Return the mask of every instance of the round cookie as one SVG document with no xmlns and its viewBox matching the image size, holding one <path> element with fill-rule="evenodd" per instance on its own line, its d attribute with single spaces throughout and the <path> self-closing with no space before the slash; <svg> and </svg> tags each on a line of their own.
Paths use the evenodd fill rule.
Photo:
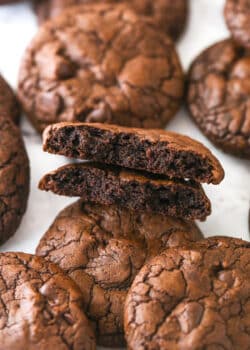
<svg viewBox="0 0 250 350">
<path fill-rule="evenodd" d="M 15 95 L 11 88 L 1 75 L 0 76 L 0 113 L 1 117 L 3 115 L 9 117 L 17 124 L 18 124 L 20 116 L 20 107 L 17 100 Z"/>
<path fill-rule="evenodd" d="M 9 350 L 55 350 L 95 350 L 95 345 L 94 335 L 89 321 L 86 317 L 82 309 L 82 295 L 76 284 L 67 276 L 62 271 L 59 267 L 36 256 L 20 253 L 2 253 L 0 256 L 0 290 L 1 294 L 0 309 L 1 318 L 0 325 L 0 336 L 1 340 L 0 349 Z"/>
<path fill-rule="evenodd" d="M 200 54 L 194 61 L 190 68 L 189 75 L 187 102 L 190 113 L 197 124 L 206 136 L 219 147 L 226 152 L 242 157 L 250 158 L 250 86 L 249 82 L 250 72 L 250 56 L 247 50 L 237 46 L 233 40 L 229 39 L 220 42 L 210 47 Z"/>
<path fill-rule="evenodd" d="M 243 47 L 250 48 L 250 7 L 249 0 L 226 0 L 224 12 L 225 17 L 227 25 L 235 41 L 242 45 Z"/>
<path fill-rule="evenodd" d="M 123 307 L 127 292 L 134 278 L 147 259 L 154 256 L 167 247 L 176 246 L 201 239 L 202 235 L 196 225 L 186 221 L 158 215 L 140 214 L 112 206 L 108 207 L 85 204 L 80 200 L 63 210 L 56 219 L 51 227 L 41 240 L 36 252 L 40 256 L 57 264 L 73 278 L 80 287 L 84 296 L 86 313 L 94 323 L 99 344 L 109 346 L 120 346 L 124 343 L 123 320 Z"/>
<path fill-rule="evenodd" d="M 130 126 L 138 126 L 146 128 L 156 127 L 163 128 L 166 124 L 177 111 L 182 101 L 183 89 L 183 72 L 172 41 L 163 33 L 155 29 L 124 5 L 98 5 L 75 7 L 66 11 L 60 16 L 42 26 L 26 52 L 21 66 L 19 80 L 19 96 L 25 111 L 36 128 L 41 132 L 47 125 L 62 121 L 74 121 L 102 122 Z"/>
<path fill-rule="evenodd" d="M 14 234 L 17 229 L 26 210 L 29 191 L 29 161 L 19 129 L 10 119 L 0 115 L 0 244 L 4 243 L 9 238 Z"/>
<path fill-rule="evenodd" d="M 126 299 L 125 308 L 125 331 L 129 349 L 141 350 L 146 349 L 184 350 L 218 349 L 231 350 L 238 349 L 245 350 L 249 349 L 250 339 L 249 329 L 250 315 L 250 302 L 249 298 L 250 284 L 250 243 L 235 239 L 218 237 L 199 242 L 191 248 L 171 248 L 149 262 L 145 265 L 135 279 Z"/>
<path fill-rule="evenodd" d="M 163 30 L 175 40 L 180 36 L 184 29 L 187 21 L 188 13 L 188 0 L 177 0 L 173 1 L 169 0 L 127 0 L 123 2 L 127 2 L 138 14 L 146 16 L 152 19 L 159 29 Z M 39 24 L 50 18 L 53 18 L 61 13 L 65 9 L 73 5 L 97 3 L 120 3 L 123 1 L 115 0 L 47 0 L 37 0 L 35 3 L 35 10 L 38 16 Z"/>
</svg>

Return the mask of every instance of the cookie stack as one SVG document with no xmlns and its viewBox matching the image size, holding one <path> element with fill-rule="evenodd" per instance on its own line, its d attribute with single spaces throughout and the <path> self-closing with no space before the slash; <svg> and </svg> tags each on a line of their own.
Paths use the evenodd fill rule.
<svg viewBox="0 0 250 350">
<path fill-rule="evenodd" d="M 217 43 L 213 45 L 201 53 L 193 62 L 189 70 L 187 102 L 190 113 L 193 118 L 202 131 L 213 143 L 224 151 L 237 156 L 250 159 L 250 94 L 249 83 L 250 57 L 249 53 L 250 41 L 250 32 L 249 21 L 250 17 L 249 8 L 249 1 L 233 0 L 227 0 L 225 8 L 225 18 L 232 37 Z"/>
<path fill-rule="evenodd" d="M 205 146 L 187 137 L 174 133 L 157 130 L 134 129 L 101 124 L 69 123 L 60 123 L 47 128 L 44 134 L 44 150 L 54 154 L 58 154 L 77 159 L 87 159 L 92 162 L 68 164 L 46 175 L 41 181 L 39 186 L 41 190 L 51 191 L 57 194 L 72 197 L 82 197 L 87 202 L 92 202 L 107 205 L 118 205 L 129 209 L 162 214 L 192 220 L 205 220 L 211 211 L 210 203 L 199 182 L 219 184 L 224 176 L 224 172 L 219 162 Z"/>
<path fill-rule="evenodd" d="M 206 147 L 186 136 L 160 130 L 134 129 L 102 124 L 78 123 L 60 123 L 48 127 L 44 133 L 44 151 L 80 160 L 89 159 L 87 163 L 75 163 L 64 166 L 44 176 L 39 185 L 40 189 L 62 195 L 81 197 L 81 200 L 67 208 L 59 215 L 49 230 L 42 239 L 37 249 L 37 254 L 57 264 L 69 274 L 81 288 L 85 301 L 85 310 L 95 326 L 99 344 L 111 346 L 120 346 L 124 343 L 123 332 L 123 306 L 128 290 L 136 275 L 145 262 L 167 248 L 191 243 L 201 239 L 202 235 L 192 220 L 199 219 L 204 220 L 210 213 L 210 203 L 199 183 L 203 182 L 217 184 L 224 178 L 224 172 L 219 162 Z"/>
</svg>

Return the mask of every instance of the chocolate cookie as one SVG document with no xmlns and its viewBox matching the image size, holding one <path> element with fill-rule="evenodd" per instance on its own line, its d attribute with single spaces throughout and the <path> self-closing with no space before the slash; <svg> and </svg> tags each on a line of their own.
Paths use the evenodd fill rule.
<svg viewBox="0 0 250 350">
<path fill-rule="evenodd" d="M 41 132 L 47 125 L 62 121 L 73 121 L 102 122 L 130 126 L 137 126 L 147 128 L 155 127 L 164 128 L 166 124 L 177 111 L 182 101 L 183 89 L 183 75 L 180 63 L 172 41 L 163 33 L 155 29 L 129 9 L 126 5 L 99 5 L 90 6 L 78 7 L 67 10 L 60 16 L 49 22 L 41 28 L 26 52 L 21 66 L 19 80 L 19 96 L 25 111 L 36 128 Z"/>
<path fill-rule="evenodd" d="M 129 4 L 138 14 L 146 16 L 153 20 L 154 24 L 169 35 L 175 40 L 180 36 L 184 29 L 187 21 L 188 13 L 188 0 L 177 0 L 173 1 L 169 0 L 126 0 L 125 2 Z M 123 1 L 115 0 L 37 0 L 35 3 L 35 10 L 38 16 L 39 24 L 46 20 L 54 17 L 60 14 L 64 9 L 74 5 L 100 3 L 120 3 Z"/>
<path fill-rule="evenodd" d="M 204 145 L 186 136 L 161 130 L 156 130 L 134 129 L 103 124 L 71 123 L 60 123 L 48 127 L 44 133 L 43 150 L 51 153 L 58 154 L 73 158 L 82 159 L 87 159 L 93 161 L 120 166 L 132 169 L 141 170 L 157 174 L 167 175 L 172 178 L 185 178 L 203 182 L 217 184 L 221 182 L 224 176 L 224 172 L 220 163 Z"/>
<path fill-rule="evenodd" d="M 56 263 L 72 277 L 80 287 L 84 296 L 86 312 L 95 325 L 99 344 L 110 346 L 120 346 L 124 343 L 123 326 L 123 305 L 128 290 L 134 278 L 146 260 L 154 256 L 164 249 L 196 241 L 202 238 L 202 234 L 194 223 L 165 216 L 133 212 L 113 206 L 106 207 L 86 204 L 82 201 L 78 201 L 61 212 L 40 242 L 37 250 L 37 254 Z"/>
<path fill-rule="evenodd" d="M 250 11 L 249 0 L 226 0 L 226 3 L 224 11 L 226 22 L 231 33 L 236 42 L 240 43 L 243 47 L 250 48 Z"/>
<path fill-rule="evenodd" d="M 69 164 L 58 169 L 44 176 L 40 182 L 39 186 L 40 190 L 51 191 L 57 194 L 72 197 L 82 197 L 85 201 L 107 205 L 118 205 L 133 210 L 159 213 L 165 215 L 184 218 L 190 220 L 204 220 L 211 212 L 211 205 L 200 184 L 191 181 L 179 180 L 169 180 L 168 178 L 150 174 L 130 171 L 122 168 L 108 166 L 92 163 L 80 163 L 76 164 Z"/>
<path fill-rule="evenodd" d="M 10 119 L 0 115 L 0 244 L 4 242 L 14 234 L 20 223 L 23 215 L 25 213 L 29 191 L 29 162 L 23 141 L 18 128 Z"/>
<path fill-rule="evenodd" d="M 15 95 L 11 88 L 1 75 L 0 76 L 0 116 L 4 116 L 9 117 L 17 124 L 18 124 L 20 116 L 20 107 L 17 100 Z"/>
<path fill-rule="evenodd" d="M 195 59 L 190 69 L 189 76 L 189 82 L 187 102 L 190 112 L 198 126 L 209 139 L 226 152 L 242 157 L 250 158 L 250 88 L 249 84 L 250 70 L 250 56 L 248 52 L 242 48 L 237 46 L 233 41 L 229 39 L 218 43 L 210 47 Z"/>
<path fill-rule="evenodd" d="M 0 350 L 55 350 L 84 350 L 95 350 L 95 342 L 93 332 L 89 323 L 82 309 L 83 301 L 82 295 L 77 285 L 67 276 L 62 271 L 59 267 L 39 257 L 20 253 L 2 253 L 0 256 L 0 289 L 1 293 L 0 310 L 1 317 L 0 328 Z"/>
<path fill-rule="evenodd" d="M 129 349 L 143 350 L 148 349 L 195 350 L 211 349 L 237 350 L 235 349 L 248 350 L 250 342 L 249 326 L 250 322 L 250 302 L 249 298 L 250 284 L 250 243 L 228 238 L 214 238 L 199 242 L 190 249 L 186 248 L 172 248 L 153 259 L 145 265 L 135 279 L 126 299 L 125 308 L 125 331 Z"/>
</svg>

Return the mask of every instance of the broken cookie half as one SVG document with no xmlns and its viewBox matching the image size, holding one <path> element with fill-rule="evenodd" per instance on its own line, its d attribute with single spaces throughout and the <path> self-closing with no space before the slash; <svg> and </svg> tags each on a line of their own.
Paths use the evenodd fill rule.
<svg viewBox="0 0 250 350">
<path fill-rule="evenodd" d="M 44 176 L 39 185 L 40 189 L 71 197 L 80 197 L 87 202 L 108 205 L 117 205 L 128 209 L 162 214 L 192 220 L 205 220 L 211 212 L 211 205 L 200 184 L 201 182 L 217 184 L 221 182 L 224 176 L 223 168 L 214 155 L 202 144 L 186 136 L 175 133 L 154 129 L 150 130 L 120 127 L 112 125 L 81 123 L 60 123 L 48 127 L 44 133 L 44 150 L 48 152 L 82 160 L 87 159 L 92 161 L 87 163 L 68 164 Z"/>
</svg>

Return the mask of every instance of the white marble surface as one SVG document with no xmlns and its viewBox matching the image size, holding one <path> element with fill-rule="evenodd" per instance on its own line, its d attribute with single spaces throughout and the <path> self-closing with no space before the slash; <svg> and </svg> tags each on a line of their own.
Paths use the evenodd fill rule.
<svg viewBox="0 0 250 350">
<path fill-rule="evenodd" d="M 232 235 L 245 239 L 249 239 L 248 226 L 248 214 L 250 198 L 250 162 L 241 160 L 224 154 L 212 146 L 209 142 L 199 131 L 183 109 L 168 127 L 168 128 L 193 137 L 203 142 L 215 153 L 222 163 L 226 172 L 226 178 L 220 186 L 206 186 L 206 191 L 212 202 L 213 212 L 206 222 L 199 225 L 207 236 L 214 235 Z M 22 128 L 31 163 L 31 189 L 28 210 L 16 235 L 3 246 L 0 251 L 22 251 L 33 253 L 40 238 L 51 223 L 59 211 L 72 201 L 55 195 L 41 192 L 37 189 L 38 181 L 45 172 L 65 163 L 66 160 L 62 157 L 51 156 L 42 152 L 40 137 L 33 130 L 25 119 L 22 124 Z M 16 5 L 1 6 L 0 11 L 0 71 L 15 88 L 16 84 L 20 60 L 25 48 L 37 30 L 36 20 L 28 3 L 24 3 Z M 184 67 L 187 68 L 193 58 L 205 47 L 220 39 L 225 38 L 228 34 L 222 15 L 224 0 L 191 0 L 191 13 L 189 26 L 185 34 L 179 43 L 178 48 Z"/>
</svg>

